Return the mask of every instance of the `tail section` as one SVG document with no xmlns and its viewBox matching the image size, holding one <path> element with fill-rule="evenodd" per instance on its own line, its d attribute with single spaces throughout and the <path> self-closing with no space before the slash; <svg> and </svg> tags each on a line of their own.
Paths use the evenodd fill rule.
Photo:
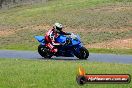
<svg viewBox="0 0 132 88">
<path fill-rule="evenodd" d="M 35 36 L 35 39 L 39 41 L 37 42 L 39 42 L 44 45 L 45 43 L 45 37 L 43 36 Z"/>
</svg>

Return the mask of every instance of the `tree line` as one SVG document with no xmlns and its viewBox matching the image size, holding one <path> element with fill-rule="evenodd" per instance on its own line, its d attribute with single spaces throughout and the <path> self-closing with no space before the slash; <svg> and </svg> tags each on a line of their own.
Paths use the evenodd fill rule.
<svg viewBox="0 0 132 88">
<path fill-rule="evenodd" d="M 0 8 L 7 7 L 14 5 L 18 5 L 27 4 L 40 3 L 48 1 L 49 0 L 0 0 Z"/>
</svg>

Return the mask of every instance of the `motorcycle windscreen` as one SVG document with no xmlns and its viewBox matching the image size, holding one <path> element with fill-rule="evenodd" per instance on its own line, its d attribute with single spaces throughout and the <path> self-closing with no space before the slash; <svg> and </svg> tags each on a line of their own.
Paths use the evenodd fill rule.
<svg viewBox="0 0 132 88">
<path fill-rule="evenodd" d="M 61 43 L 65 43 L 67 37 L 63 35 L 61 35 L 56 38 L 56 42 Z"/>
<path fill-rule="evenodd" d="M 80 36 L 78 34 L 76 39 L 72 39 L 72 45 L 76 45 L 81 43 L 80 38 Z"/>
<path fill-rule="evenodd" d="M 35 40 L 36 38 L 40 43 L 44 44 L 44 41 L 45 37 L 43 36 L 35 36 Z"/>
</svg>

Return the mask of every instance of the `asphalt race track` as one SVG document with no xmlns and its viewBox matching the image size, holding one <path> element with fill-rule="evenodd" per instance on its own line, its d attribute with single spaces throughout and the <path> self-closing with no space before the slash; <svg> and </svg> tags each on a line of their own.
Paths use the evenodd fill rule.
<svg viewBox="0 0 132 88">
<path fill-rule="evenodd" d="M 132 55 L 122 55 L 108 54 L 100 54 L 90 53 L 90 55 L 88 59 L 86 60 L 93 62 L 103 62 L 118 63 L 132 63 Z M 29 59 L 35 59 L 33 60 L 39 59 L 43 59 L 37 52 L 33 51 L 23 51 L 9 50 L 0 50 L 0 58 L 14 58 Z M 54 57 L 50 60 L 69 60 L 67 61 L 72 60 L 76 61 L 79 60 L 75 57 L 70 58 L 72 57 Z"/>
</svg>

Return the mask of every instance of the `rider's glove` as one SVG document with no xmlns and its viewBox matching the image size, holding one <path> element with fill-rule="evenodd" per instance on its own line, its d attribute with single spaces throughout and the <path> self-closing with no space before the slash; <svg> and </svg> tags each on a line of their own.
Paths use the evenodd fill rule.
<svg viewBox="0 0 132 88">
<path fill-rule="evenodd" d="M 72 35 L 70 35 L 72 39 L 76 39 L 77 36 L 72 33 L 70 34 Z"/>
<path fill-rule="evenodd" d="M 73 33 L 68 32 L 65 34 L 70 35 Z"/>
</svg>

